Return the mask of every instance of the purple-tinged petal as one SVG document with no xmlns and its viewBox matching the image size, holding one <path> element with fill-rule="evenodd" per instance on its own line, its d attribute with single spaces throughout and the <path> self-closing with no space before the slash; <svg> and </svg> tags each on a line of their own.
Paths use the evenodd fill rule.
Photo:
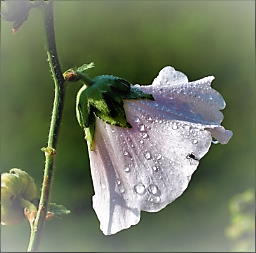
<svg viewBox="0 0 256 253">
<path fill-rule="evenodd" d="M 181 72 L 177 71 L 172 67 L 170 66 L 166 66 L 168 67 L 165 67 L 160 71 L 158 75 L 154 80 L 152 84 L 152 86 L 158 87 L 159 86 L 163 87 L 166 86 L 170 86 L 168 85 L 174 86 L 179 84 L 183 84 L 188 83 L 188 79 L 186 75 Z"/>
<path fill-rule="evenodd" d="M 220 124 L 223 118 L 219 110 L 225 108 L 225 102 L 219 93 L 210 87 L 213 77 L 209 77 L 193 82 L 187 83 L 184 75 L 180 74 L 175 84 L 161 87 L 157 82 L 161 81 L 159 77 L 164 78 L 166 85 L 169 73 L 173 73 L 173 69 L 166 68 L 155 80 L 154 85 L 146 86 L 135 86 L 148 94 L 153 94 L 155 101 L 141 100 L 124 100 L 124 106 L 128 122 L 132 125 L 131 129 L 116 127 L 105 123 L 99 119 L 96 120 L 95 143 L 95 151 L 89 151 L 92 175 L 95 193 L 93 200 L 93 206 L 100 221 L 101 230 L 107 235 L 115 233 L 138 223 L 140 219 L 140 211 L 157 212 L 173 201 L 182 194 L 187 187 L 193 173 L 196 169 L 200 160 L 209 150 L 213 136 L 221 143 L 227 143 L 233 132 L 224 129 Z M 173 74 L 169 81 L 174 80 Z"/>
</svg>

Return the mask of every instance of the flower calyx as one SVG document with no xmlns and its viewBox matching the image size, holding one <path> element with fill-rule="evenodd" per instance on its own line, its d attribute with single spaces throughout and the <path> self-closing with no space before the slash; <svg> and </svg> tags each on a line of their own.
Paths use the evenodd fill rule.
<svg viewBox="0 0 256 253">
<path fill-rule="evenodd" d="M 153 96 L 133 87 L 131 83 L 124 79 L 113 75 L 101 75 L 91 79 L 85 74 L 86 70 L 94 66 L 93 64 L 85 64 L 78 68 L 70 69 L 63 74 L 66 81 L 82 81 L 84 84 L 79 91 L 77 95 L 76 106 L 76 114 L 79 125 L 85 130 L 85 137 L 92 151 L 94 147 L 93 141 L 95 132 L 95 121 L 97 117 L 109 124 L 124 128 L 131 128 L 132 126 L 127 120 L 124 108 L 124 100 L 131 99 L 145 99 L 154 100 Z"/>
</svg>

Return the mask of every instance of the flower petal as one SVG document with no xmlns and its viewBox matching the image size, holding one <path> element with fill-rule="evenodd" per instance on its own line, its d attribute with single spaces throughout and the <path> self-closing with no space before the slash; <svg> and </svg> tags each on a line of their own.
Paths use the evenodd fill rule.
<svg viewBox="0 0 256 253">
<path fill-rule="evenodd" d="M 101 230 L 107 235 L 115 233 L 138 223 L 140 219 L 140 211 L 157 212 L 173 201 L 182 194 L 187 187 L 193 173 L 196 169 L 200 160 L 209 150 L 213 136 L 222 143 L 227 143 L 233 133 L 219 125 L 223 118 L 219 110 L 224 107 L 225 103 L 221 95 L 210 87 L 212 77 L 189 83 L 185 83 L 185 77 L 182 77 L 184 82 L 177 82 L 173 85 L 161 87 L 155 87 L 159 84 L 136 87 L 147 93 L 153 94 L 155 101 L 143 100 L 124 100 L 124 107 L 128 122 L 132 125 L 131 129 L 117 127 L 105 123 L 99 119 L 96 120 L 95 143 L 95 151 L 89 151 L 92 175 L 95 193 L 93 197 L 93 206 L 100 221 Z"/>
<path fill-rule="evenodd" d="M 154 80 L 152 86 L 156 86 L 154 87 L 160 86 L 162 87 L 172 85 L 170 86 L 175 86 L 175 85 L 188 83 L 188 79 L 184 73 L 177 71 L 173 68 L 174 67 L 168 66 L 166 67 L 165 67 L 160 71 L 158 75 Z"/>
<path fill-rule="evenodd" d="M 136 85 L 135 87 L 140 89 L 146 93 L 149 93 L 153 95 L 156 101 L 155 106 L 162 106 L 162 110 L 166 112 L 167 111 L 174 114 L 179 118 L 185 120 L 191 121 L 196 123 L 209 124 L 220 124 L 223 119 L 223 114 L 219 110 L 225 109 L 225 102 L 222 96 L 215 90 L 210 87 L 211 83 L 214 77 L 210 76 L 199 80 L 183 84 L 179 84 L 174 86 L 158 87 L 154 87 L 153 85 L 147 86 L 142 86 Z"/>
</svg>

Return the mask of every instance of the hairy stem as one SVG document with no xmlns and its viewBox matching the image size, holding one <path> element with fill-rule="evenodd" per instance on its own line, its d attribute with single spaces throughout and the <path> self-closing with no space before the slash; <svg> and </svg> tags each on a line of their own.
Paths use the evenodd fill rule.
<svg viewBox="0 0 256 253">
<path fill-rule="evenodd" d="M 49 199 L 50 192 L 53 175 L 54 164 L 56 152 L 56 148 L 58 137 L 59 130 L 61 121 L 64 102 L 64 81 L 58 58 L 56 47 L 54 27 L 53 10 L 53 5 L 52 1 L 47 2 L 49 3 L 44 2 L 44 18 L 47 38 L 48 48 L 47 52 L 49 64 L 55 86 L 55 90 L 53 106 L 50 126 L 48 138 L 48 142 L 47 147 L 42 149 L 45 154 L 45 164 L 43 182 L 42 184 L 40 200 L 37 213 L 31 229 L 31 234 L 28 249 L 28 251 L 37 251 L 38 249 L 48 207 Z"/>
</svg>

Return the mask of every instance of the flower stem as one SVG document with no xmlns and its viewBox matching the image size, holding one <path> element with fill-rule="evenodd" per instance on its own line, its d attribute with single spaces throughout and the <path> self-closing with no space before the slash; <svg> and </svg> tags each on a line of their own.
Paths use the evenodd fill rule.
<svg viewBox="0 0 256 253">
<path fill-rule="evenodd" d="M 56 47 L 54 27 L 53 10 L 53 1 L 49 1 L 44 3 L 44 19 L 46 31 L 48 50 L 47 49 L 48 60 L 54 83 L 55 87 L 55 92 L 50 126 L 48 138 L 48 143 L 46 148 L 42 149 L 45 154 L 45 164 L 43 182 L 42 184 L 40 200 L 37 213 L 34 221 L 32 225 L 30 239 L 28 249 L 29 252 L 38 250 L 39 245 L 43 227 L 45 222 L 45 218 L 47 213 L 50 192 L 53 175 L 54 164 L 59 130 L 61 121 L 64 102 L 64 81 L 58 58 Z"/>
</svg>

